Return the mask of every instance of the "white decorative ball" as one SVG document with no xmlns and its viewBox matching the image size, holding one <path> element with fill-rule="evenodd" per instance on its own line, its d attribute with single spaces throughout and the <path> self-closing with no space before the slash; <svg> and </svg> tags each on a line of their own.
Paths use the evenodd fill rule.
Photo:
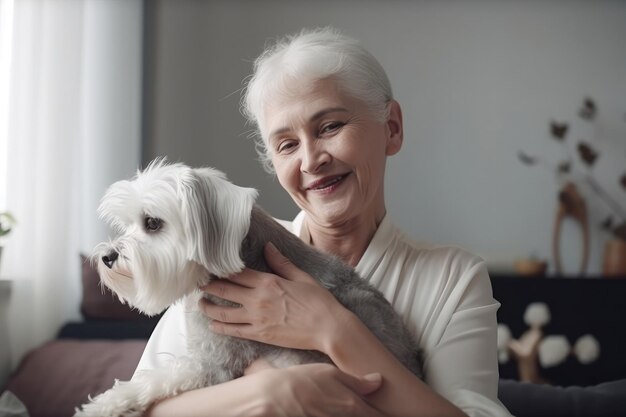
<svg viewBox="0 0 626 417">
<path fill-rule="evenodd" d="M 597 360 L 600 354 L 600 344 L 594 336 L 587 334 L 579 338 L 575 344 L 573 349 L 576 356 L 581 363 L 586 365 Z"/>
<path fill-rule="evenodd" d="M 565 336 L 547 336 L 540 342 L 538 351 L 539 357 L 539 361 L 542 367 L 546 368 L 556 366 L 563 362 L 567 357 L 571 351 L 571 347 Z"/>
<path fill-rule="evenodd" d="M 530 304 L 529 304 L 525 311 L 524 316 L 524 322 L 530 327 L 542 327 L 550 321 L 551 317 L 550 312 L 548 307 L 545 303 L 541 302 L 535 302 Z"/>
<path fill-rule="evenodd" d="M 497 337 L 498 359 L 499 363 L 503 364 L 508 362 L 509 360 L 508 345 L 512 339 L 512 335 L 509 327 L 505 324 L 498 324 L 497 331 Z"/>
<path fill-rule="evenodd" d="M 497 346 L 499 350 L 504 350 L 508 348 L 508 345 L 512 338 L 512 334 L 509 328 L 506 324 L 498 324 L 497 329 Z"/>
</svg>

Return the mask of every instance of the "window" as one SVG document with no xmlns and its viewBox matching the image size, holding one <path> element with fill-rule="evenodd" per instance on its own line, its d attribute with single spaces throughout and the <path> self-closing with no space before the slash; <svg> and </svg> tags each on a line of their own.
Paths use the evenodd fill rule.
<svg viewBox="0 0 626 417">
<path fill-rule="evenodd" d="M 12 45 L 13 23 L 13 14 L 14 0 L 0 0 L 0 211 L 3 211 L 6 205 L 8 152 L 8 124 L 10 88 Z"/>
</svg>

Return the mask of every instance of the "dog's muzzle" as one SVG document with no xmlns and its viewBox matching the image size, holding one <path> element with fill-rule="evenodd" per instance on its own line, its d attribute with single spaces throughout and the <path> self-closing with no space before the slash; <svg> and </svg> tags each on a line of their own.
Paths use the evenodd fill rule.
<svg viewBox="0 0 626 417">
<path fill-rule="evenodd" d="M 113 251 L 106 255 L 105 255 L 101 258 L 104 264 L 110 269 L 112 269 L 113 265 L 118 258 L 119 254 L 115 251 Z"/>
</svg>

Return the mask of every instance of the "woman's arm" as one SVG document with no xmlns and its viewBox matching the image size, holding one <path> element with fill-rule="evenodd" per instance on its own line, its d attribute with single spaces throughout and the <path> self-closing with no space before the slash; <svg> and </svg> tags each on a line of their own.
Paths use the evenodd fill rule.
<svg viewBox="0 0 626 417">
<path fill-rule="evenodd" d="M 203 308 L 207 315 L 214 319 L 213 330 L 218 333 L 251 339 L 291 348 L 318 350 L 328 355 L 339 369 L 351 375 L 363 375 L 377 371 L 383 375 L 383 387 L 367 399 L 373 406 L 388 416 L 465 416 L 461 411 L 406 369 L 367 328 L 355 315 L 343 307 L 332 295 L 307 274 L 298 269 L 269 244 L 266 248 L 266 261 L 279 276 L 247 270 L 228 280 L 216 280 L 204 288 L 206 292 L 243 305 L 239 308 L 219 306 L 203 301 Z"/>
<path fill-rule="evenodd" d="M 329 355 L 335 364 L 343 371 L 352 374 L 379 372 L 383 375 L 384 383 L 380 390 L 371 396 L 370 403 L 389 416 L 466 416 L 463 412 L 443 397 L 434 391 L 425 383 L 403 366 L 395 357 L 366 327 L 356 316 L 345 322 L 349 323 L 327 347 L 324 352 Z"/>
<path fill-rule="evenodd" d="M 237 379 L 222 384 L 186 392 L 156 403 L 145 413 L 143 417 L 282 417 L 332 416 L 341 417 L 384 417 L 365 402 L 362 396 L 366 396 L 379 388 L 382 382 L 380 374 L 371 374 L 361 378 L 356 378 L 347 374 L 328 364 L 311 364 L 292 367 L 287 369 L 271 369 L 264 367 Z"/>
</svg>

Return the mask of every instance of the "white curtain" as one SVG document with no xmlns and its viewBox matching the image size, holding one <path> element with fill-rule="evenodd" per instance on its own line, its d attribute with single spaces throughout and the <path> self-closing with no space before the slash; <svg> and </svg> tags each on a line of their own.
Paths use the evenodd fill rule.
<svg viewBox="0 0 626 417">
<path fill-rule="evenodd" d="M 142 0 L 13 0 L 10 8 L 12 25 L 9 48 L 3 48 L 5 71 L 9 88 L 0 90 L 0 101 L 6 114 L 0 116 L 0 135 L 5 135 L 7 154 L 0 161 L 6 162 L 6 207 L 17 218 L 18 224 L 5 244 L 2 260 L 1 278 L 13 281 L 8 310 L 8 345 L 13 368 L 26 351 L 54 337 L 64 322 L 80 319 L 79 306 L 81 293 L 79 252 L 89 253 L 96 243 L 106 238 L 108 231 L 97 218 L 96 209 L 101 196 L 108 185 L 135 172 L 140 162 L 142 7 Z"/>
</svg>

